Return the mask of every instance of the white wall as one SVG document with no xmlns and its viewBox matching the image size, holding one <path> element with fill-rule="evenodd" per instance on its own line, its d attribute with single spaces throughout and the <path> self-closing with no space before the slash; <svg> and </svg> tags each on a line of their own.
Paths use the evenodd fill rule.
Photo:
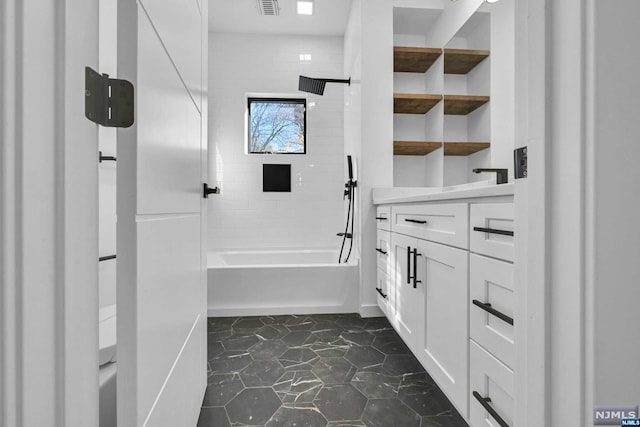
<svg viewBox="0 0 640 427">
<path fill-rule="evenodd" d="M 98 165 L 99 179 L 99 256 L 116 255 L 116 162 L 110 161 L 104 161 Z M 99 66 L 98 73 L 108 73 L 113 78 L 117 78 L 117 2 L 110 0 L 99 0 Z M 99 306 L 104 307 L 116 303 L 116 259 L 99 262 Z M 98 131 L 99 148 L 104 156 L 112 156 L 117 157 L 116 146 L 117 129 L 99 126 Z"/>
<path fill-rule="evenodd" d="M 311 36 L 300 37 L 264 35 L 210 33 L 209 97 L 210 101 L 209 127 L 210 185 L 218 185 L 222 190 L 221 194 L 210 196 L 209 213 L 209 250 L 261 248 L 339 247 L 341 241 L 335 234 L 344 230 L 344 204 L 342 194 L 345 177 L 345 162 L 343 138 L 344 101 L 344 86 L 328 83 L 323 97 L 297 91 L 299 76 L 334 78 L 343 78 L 343 38 Z M 307 125 L 307 155 L 245 155 L 245 131 L 246 95 L 259 94 L 282 94 L 308 98 Z M 262 163 L 290 163 L 292 168 L 292 193 L 262 193 Z M 311 54 L 311 61 L 301 61 L 300 54 Z"/>
</svg>

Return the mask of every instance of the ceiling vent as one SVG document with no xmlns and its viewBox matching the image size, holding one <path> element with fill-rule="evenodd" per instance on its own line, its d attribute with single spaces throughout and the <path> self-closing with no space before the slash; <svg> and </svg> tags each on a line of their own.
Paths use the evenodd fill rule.
<svg viewBox="0 0 640 427">
<path fill-rule="evenodd" d="M 270 16 L 275 16 L 279 15 L 279 11 L 278 0 L 256 0 L 257 2 L 258 8 L 261 15 Z"/>
</svg>

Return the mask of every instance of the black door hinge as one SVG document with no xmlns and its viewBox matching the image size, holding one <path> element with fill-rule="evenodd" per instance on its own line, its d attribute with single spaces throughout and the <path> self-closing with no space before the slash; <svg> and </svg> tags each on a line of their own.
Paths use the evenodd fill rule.
<svg viewBox="0 0 640 427">
<path fill-rule="evenodd" d="M 219 191 L 218 187 L 210 188 L 209 187 L 207 183 L 203 183 L 203 196 L 204 198 L 208 198 L 208 195 L 211 194 L 217 194 L 220 192 Z"/>
<path fill-rule="evenodd" d="M 527 148 L 526 146 L 514 150 L 514 175 L 515 179 L 526 178 L 527 176 Z"/>
<path fill-rule="evenodd" d="M 85 115 L 89 120 L 106 127 L 130 127 L 134 122 L 134 88 L 132 83 L 125 80 L 109 78 L 108 74 L 100 74 L 89 67 L 85 67 Z"/>
</svg>

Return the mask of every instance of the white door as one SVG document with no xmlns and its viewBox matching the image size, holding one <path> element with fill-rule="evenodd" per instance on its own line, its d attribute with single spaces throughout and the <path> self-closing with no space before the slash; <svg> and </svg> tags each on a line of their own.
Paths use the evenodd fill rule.
<svg viewBox="0 0 640 427">
<path fill-rule="evenodd" d="M 117 296 L 118 346 L 118 426 L 195 426 L 206 385 L 206 315 L 202 249 L 204 205 L 202 195 L 202 177 L 206 168 L 206 142 L 201 131 L 206 103 L 203 93 L 203 39 L 206 35 L 206 18 L 202 0 L 177 1 L 118 0 L 118 77 L 132 82 L 135 88 L 136 118 L 133 127 L 118 130 L 117 238 L 118 276 Z"/>
<path fill-rule="evenodd" d="M 417 332 L 419 349 L 417 354 L 422 364 L 466 419 L 468 412 L 468 341 L 469 337 L 468 326 L 468 252 L 440 244 L 418 240 L 418 250 L 421 255 L 418 261 L 418 276 L 424 287 L 421 305 L 419 328 Z"/>
<path fill-rule="evenodd" d="M 413 250 L 416 249 L 417 239 L 394 233 L 392 236 L 392 242 L 393 256 L 392 260 L 395 277 L 395 305 L 393 308 L 393 313 L 392 322 L 396 328 L 399 334 L 411 350 L 415 351 L 417 344 L 416 328 L 418 327 L 418 319 L 420 315 L 421 305 L 422 284 L 418 283 L 414 284 L 412 277 L 414 271 Z"/>
</svg>

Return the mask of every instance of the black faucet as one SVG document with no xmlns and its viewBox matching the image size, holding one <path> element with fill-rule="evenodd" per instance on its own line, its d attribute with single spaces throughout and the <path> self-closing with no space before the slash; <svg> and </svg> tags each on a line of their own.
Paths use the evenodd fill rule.
<svg viewBox="0 0 640 427">
<path fill-rule="evenodd" d="M 508 183 L 508 171 L 507 169 L 485 168 L 477 168 L 472 170 L 474 173 L 491 172 L 495 172 L 497 175 L 497 184 L 503 184 Z"/>
</svg>

